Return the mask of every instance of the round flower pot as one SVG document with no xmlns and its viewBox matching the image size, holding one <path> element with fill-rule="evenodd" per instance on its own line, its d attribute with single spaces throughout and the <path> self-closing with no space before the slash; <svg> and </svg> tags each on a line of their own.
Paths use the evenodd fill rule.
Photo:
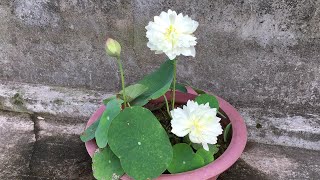
<svg viewBox="0 0 320 180">
<path fill-rule="evenodd" d="M 228 147 L 224 153 L 217 159 L 211 163 L 205 166 L 198 169 L 186 172 L 175 174 L 164 174 L 158 177 L 157 180 L 215 180 L 219 175 L 225 171 L 235 163 L 240 156 L 244 149 L 247 141 L 247 130 L 244 121 L 236 109 L 227 102 L 221 98 L 217 97 L 221 109 L 226 114 L 230 121 L 232 125 L 232 138 L 230 143 Z M 196 96 L 196 92 L 189 88 L 188 89 L 188 93 L 182 93 L 176 90 L 176 102 L 180 104 L 185 104 L 189 100 L 193 100 Z M 92 116 L 87 123 L 86 129 L 99 118 L 105 110 L 105 106 L 101 106 Z M 98 148 L 94 139 L 85 143 L 86 148 L 88 153 L 92 157 L 96 149 Z M 150 101 L 150 103 L 158 103 L 164 101 L 163 97 L 156 100 Z M 120 178 L 123 180 L 131 180 L 131 178 L 125 175 Z M 171 92 L 166 93 L 167 99 L 171 99 Z"/>
</svg>

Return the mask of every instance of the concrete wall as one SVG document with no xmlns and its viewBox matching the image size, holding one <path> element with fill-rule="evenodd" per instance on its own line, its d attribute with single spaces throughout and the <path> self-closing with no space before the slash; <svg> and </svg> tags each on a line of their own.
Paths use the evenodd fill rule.
<svg viewBox="0 0 320 180">
<path fill-rule="evenodd" d="M 179 82 L 189 82 L 200 88 L 206 89 L 226 99 L 238 107 L 251 109 L 259 108 L 262 114 L 266 107 L 271 112 L 279 112 L 281 117 L 287 114 L 308 116 L 320 113 L 320 0 L 203 0 L 199 1 L 185 0 L 76 0 L 0 0 L 0 79 L 7 81 L 23 82 L 70 87 L 76 87 L 113 92 L 120 89 L 119 78 L 115 61 L 105 55 L 104 44 L 106 37 L 110 36 L 120 41 L 124 52 L 123 60 L 128 83 L 132 83 L 158 66 L 165 59 L 165 55 L 156 55 L 146 47 L 145 27 L 152 17 L 169 8 L 187 14 L 201 23 L 196 33 L 198 41 L 196 58 L 179 57 L 178 66 Z"/>
</svg>

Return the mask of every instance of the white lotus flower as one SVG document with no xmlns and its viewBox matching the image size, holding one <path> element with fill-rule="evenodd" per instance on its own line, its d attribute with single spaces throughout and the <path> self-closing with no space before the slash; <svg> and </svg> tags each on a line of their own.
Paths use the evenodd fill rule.
<svg viewBox="0 0 320 180">
<path fill-rule="evenodd" d="M 146 27 L 147 31 L 146 36 L 149 41 L 147 45 L 150 49 L 155 51 L 156 54 L 164 53 L 172 60 L 177 56 L 181 54 L 185 56 L 191 56 L 195 57 L 195 53 L 196 37 L 192 33 L 196 30 L 198 26 L 198 22 L 191 19 L 188 15 L 183 16 L 181 12 L 178 16 L 176 12 L 169 9 L 168 12 L 161 12 L 160 16 L 154 16 L 154 22 L 150 22 Z"/>
<path fill-rule="evenodd" d="M 196 102 L 188 100 L 187 105 L 183 105 L 183 109 L 177 108 L 171 111 L 172 121 L 171 119 L 172 132 L 179 137 L 183 137 L 189 134 L 189 138 L 191 142 L 196 143 L 201 143 L 204 149 L 208 151 L 209 149 L 208 144 L 217 144 L 217 138 L 223 131 L 221 126 L 219 122 L 220 118 L 216 116 L 218 110 L 210 107 L 208 103 L 204 105 L 205 104 L 200 104 L 200 105 Z"/>
</svg>

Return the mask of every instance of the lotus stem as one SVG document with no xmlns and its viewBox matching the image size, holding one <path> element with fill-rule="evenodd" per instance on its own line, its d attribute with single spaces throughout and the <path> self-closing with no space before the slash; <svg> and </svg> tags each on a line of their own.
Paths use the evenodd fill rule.
<svg viewBox="0 0 320 180">
<path fill-rule="evenodd" d="M 174 70 L 173 74 L 174 72 L 173 77 L 173 82 L 172 97 L 172 109 L 174 109 L 175 105 L 174 107 L 175 103 L 175 99 L 176 87 L 176 71 L 177 61 L 176 59 L 172 60 L 174 61 L 173 64 L 174 65 L 173 69 L 174 67 L 173 72 Z"/>
<path fill-rule="evenodd" d="M 122 89 L 123 93 L 124 107 L 125 108 L 127 104 L 126 97 L 125 88 L 124 73 L 120 57 L 121 56 L 117 57 L 117 60 L 119 67 L 121 78 Z"/>
</svg>

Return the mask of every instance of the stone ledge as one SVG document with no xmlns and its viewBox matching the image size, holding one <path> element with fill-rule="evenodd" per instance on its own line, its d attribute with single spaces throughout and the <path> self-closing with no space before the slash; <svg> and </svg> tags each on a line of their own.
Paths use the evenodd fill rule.
<svg viewBox="0 0 320 180">
<path fill-rule="evenodd" d="M 248 130 L 248 140 L 262 143 L 296 147 L 314 150 L 320 150 L 320 115 L 314 114 L 299 115 L 287 114 L 282 114 L 279 110 L 256 108 L 240 108 L 239 111 L 244 119 L 245 119 Z"/>
<path fill-rule="evenodd" d="M 93 91 L 77 89 L 28 84 L 23 83 L 5 82 L 0 82 L 0 109 L 22 112 L 34 113 L 38 116 L 44 116 L 50 119 L 41 120 L 37 121 L 41 126 L 52 127 L 52 123 L 57 125 L 52 130 L 44 133 L 65 133 L 72 132 L 72 134 L 80 134 L 84 127 L 86 121 L 91 115 L 102 103 L 102 99 L 112 96 L 112 93 L 106 93 L 99 91 Z M 316 114 L 294 115 L 296 114 L 286 114 L 276 109 L 248 108 L 241 108 L 240 106 L 239 111 L 245 120 L 248 128 L 248 139 L 255 142 L 297 147 L 316 150 L 320 150 L 320 115 Z M 18 92 L 21 97 L 16 98 L 15 96 Z M 53 118 L 52 114 L 62 118 Z M 256 128 L 260 126 L 262 128 Z M 63 122 L 63 124 L 58 124 Z"/>
<path fill-rule="evenodd" d="M 4 110 L 20 112 L 35 113 L 40 113 L 56 115 L 63 117 L 88 117 L 102 104 L 102 100 L 106 98 L 111 96 L 112 94 L 99 91 L 93 91 L 81 89 L 77 89 L 58 87 L 20 83 L 12 82 L 0 81 L 0 109 Z"/>
</svg>

